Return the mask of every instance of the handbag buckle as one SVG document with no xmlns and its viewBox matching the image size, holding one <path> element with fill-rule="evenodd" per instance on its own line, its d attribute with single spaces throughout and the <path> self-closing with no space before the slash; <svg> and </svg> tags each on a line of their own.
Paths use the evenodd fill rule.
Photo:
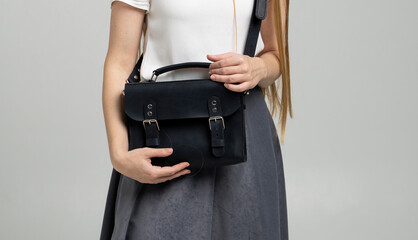
<svg viewBox="0 0 418 240">
<path fill-rule="evenodd" d="M 155 122 L 157 126 L 158 131 L 160 131 L 159 124 L 158 126 L 158 121 L 155 119 L 147 119 L 143 120 L 143 125 L 145 129 L 145 123 L 151 124 L 151 123 Z"/>
<path fill-rule="evenodd" d="M 222 116 L 211 116 L 213 117 L 209 117 L 208 121 L 209 123 L 209 127 L 211 131 L 211 126 L 210 121 L 213 120 L 216 122 L 216 120 L 220 120 L 218 119 L 222 120 L 223 128 L 224 130 L 225 128 L 224 120 Z"/>
</svg>

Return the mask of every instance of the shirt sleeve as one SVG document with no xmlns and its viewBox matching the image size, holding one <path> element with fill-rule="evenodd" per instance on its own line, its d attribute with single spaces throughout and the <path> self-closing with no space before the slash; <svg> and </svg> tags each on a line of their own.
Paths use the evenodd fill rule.
<svg viewBox="0 0 418 240">
<path fill-rule="evenodd" d="M 137 8 L 143 9 L 148 13 L 150 5 L 150 0 L 109 0 L 111 1 L 111 5 L 114 1 L 120 1 Z"/>
</svg>

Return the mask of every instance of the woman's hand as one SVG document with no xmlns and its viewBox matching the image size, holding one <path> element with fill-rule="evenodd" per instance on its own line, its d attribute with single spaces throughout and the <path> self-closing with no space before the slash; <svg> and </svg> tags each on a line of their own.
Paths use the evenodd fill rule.
<svg viewBox="0 0 418 240">
<path fill-rule="evenodd" d="M 172 148 L 153 148 L 146 147 L 142 148 L 139 148 L 128 151 L 121 155 L 118 159 L 114 159 L 112 162 L 116 170 L 126 176 L 143 183 L 155 184 L 164 182 L 178 177 L 192 172 L 188 169 L 184 169 L 190 165 L 188 162 L 182 162 L 177 164 L 173 166 L 166 166 L 162 167 L 153 165 L 151 163 L 151 158 L 156 157 L 164 157 L 168 156 L 172 154 Z"/>
<path fill-rule="evenodd" d="M 264 62 L 262 58 L 256 57 L 251 57 L 247 55 L 239 54 L 232 52 L 228 52 L 223 54 L 213 55 L 207 54 L 207 58 L 214 62 L 209 65 L 209 72 L 211 80 L 219 82 L 224 82 L 224 86 L 230 90 L 238 92 L 242 92 L 246 90 L 254 88 L 266 75 L 267 70 Z"/>
</svg>

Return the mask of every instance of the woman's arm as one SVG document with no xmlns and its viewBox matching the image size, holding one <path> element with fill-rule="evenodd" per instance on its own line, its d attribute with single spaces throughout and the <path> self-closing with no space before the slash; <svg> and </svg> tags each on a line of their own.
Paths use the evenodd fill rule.
<svg viewBox="0 0 418 240">
<path fill-rule="evenodd" d="M 273 5 L 273 1 L 279 1 L 281 6 L 282 14 L 282 27 L 284 32 L 286 17 L 285 11 L 286 7 L 286 0 L 268 0 L 267 13 L 267 17 L 261 22 L 260 30 L 261 36 L 263 40 L 264 46 L 263 50 L 258 53 L 255 57 L 255 61 L 260 60 L 255 65 L 258 70 L 262 73 L 264 68 L 264 73 L 259 75 L 262 76 L 258 83 L 259 87 L 265 88 L 271 85 L 276 80 L 280 77 L 281 73 L 280 60 L 280 56 L 278 47 L 277 42 L 277 37 L 275 33 L 274 26 L 274 17 L 273 19 L 274 12 Z"/>
<path fill-rule="evenodd" d="M 145 10 L 133 7 L 120 1 L 114 1 L 112 5 L 109 42 L 108 50 L 104 65 L 104 69 L 102 95 L 102 104 L 105 121 L 110 156 L 113 167 L 119 172 L 131 178 L 144 183 L 157 183 L 166 181 L 190 172 L 185 167 L 190 165 L 187 163 L 180 163 L 171 167 L 161 167 L 151 165 L 150 157 L 162 157 L 170 155 L 173 149 L 167 148 L 140 148 L 129 151 L 128 135 L 125 123 L 125 115 L 123 109 L 123 97 L 122 92 L 124 88 L 125 81 L 130 74 L 136 62 L 138 49 L 140 44 L 142 28 L 145 14 Z"/>
<path fill-rule="evenodd" d="M 111 160 L 114 165 L 119 163 L 114 160 L 119 158 L 122 153 L 128 149 L 128 139 L 127 130 L 124 122 L 123 105 L 123 98 L 121 94 L 124 88 L 125 82 L 134 66 L 137 56 L 137 52 L 141 38 L 141 31 L 145 10 L 134 8 L 117 1 L 112 3 L 109 42 L 108 50 L 104 65 L 103 85 L 102 94 L 102 102 Z"/>
<path fill-rule="evenodd" d="M 232 52 L 214 55 L 207 55 L 207 58 L 213 62 L 209 68 L 212 81 L 224 82 L 225 87 L 233 91 L 241 92 L 245 90 L 253 88 L 257 85 L 263 88 L 270 86 L 273 82 L 279 78 L 281 74 L 281 70 L 279 61 L 280 57 L 274 28 L 274 16 L 273 1 L 279 1 L 282 6 L 282 10 L 287 9 L 284 7 L 286 0 L 268 0 L 267 15 L 261 24 L 260 29 L 261 36 L 264 44 L 264 48 L 256 56 L 252 57 L 245 55 Z M 282 27 L 285 28 L 285 19 L 282 19 Z M 285 13 L 282 12 L 282 16 L 286 16 Z"/>
</svg>

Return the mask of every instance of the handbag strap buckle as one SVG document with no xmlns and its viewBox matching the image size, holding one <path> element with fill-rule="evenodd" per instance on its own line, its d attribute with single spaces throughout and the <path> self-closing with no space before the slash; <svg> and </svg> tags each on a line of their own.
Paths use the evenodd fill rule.
<svg viewBox="0 0 418 240">
<path fill-rule="evenodd" d="M 150 125 L 152 124 L 150 123 L 156 123 L 156 124 L 158 131 L 160 131 L 159 124 L 158 126 L 158 121 L 155 119 L 144 119 L 143 122 L 144 129 L 146 127 L 145 125 L 146 123 Z"/>
<path fill-rule="evenodd" d="M 210 118 L 209 116 L 208 123 L 209 121 L 209 126 L 210 130 L 212 130 L 211 127 L 210 121 L 212 121 L 212 120 L 216 122 L 218 120 L 222 120 L 223 128 L 224 130 L 225 128 L 224 118 L 221 116 L 211 116 Z"/>
<path fill-rule="evenodd" d="M 224 133 L 225 127 L 225 123 L 224 119 L 222 115 L 222 107 L 220 98 L 216 96 L 212 96 L 208 99 L 207 103 L 209 115 L 208 119 L 210 131 L 212 152 L 215 157 L 220 157 L 224 156 L 225 152 L 225 138 Z M 213 124 L 214 128 L 211 128 Z M 222 125 L 220 124 L 222 120 Z"/>
</svg>

